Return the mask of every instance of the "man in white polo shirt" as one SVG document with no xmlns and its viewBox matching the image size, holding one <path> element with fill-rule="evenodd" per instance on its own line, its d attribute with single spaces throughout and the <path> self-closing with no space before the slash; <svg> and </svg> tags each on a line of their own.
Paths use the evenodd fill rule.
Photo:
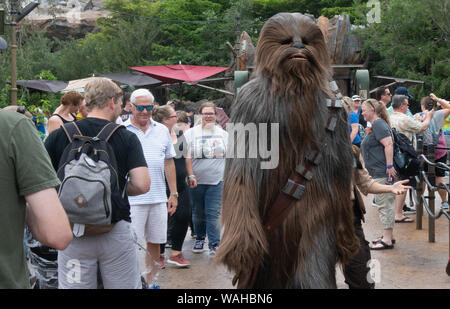
<svg viewBox="0 0 450 309">
<path fill-rule="evenodd" d="M 142 145 L 145 159 L 147 163 L 151 181 L 150 189 L 147 193 L 133 197 L 129 197 L 131 208 L 131 215 L 132 225 L 137 235 L 138 239 L 142 244 L 144 239 L 147 244 L 147 249 L 150 253 L 154 261 L 153 264 L 149 258 L 145 261 L 150 270 L 157 261 L 162 269 L 164 266 L 164 258 L 160 258 L 160 244 L 166 243 L 167 233 L 167 217 L 175 213 L 178 202 L 175 167 L 173 159 L 176 155 L 172 142 L 170 134 L 166 126 L 151 119 L 154 98 L 150 91 L 146 89 L 139 89 L 132 92 L 130 100 L 132 117 L 123 124 L 128 130 L 136 134 Z M 171 193 L 169 199 L 167 199 L 166 191 L 165 178 L 166 178 Z M 150 284 L 152 279 L 149 274 L 146 281 Z"/>
</svg>

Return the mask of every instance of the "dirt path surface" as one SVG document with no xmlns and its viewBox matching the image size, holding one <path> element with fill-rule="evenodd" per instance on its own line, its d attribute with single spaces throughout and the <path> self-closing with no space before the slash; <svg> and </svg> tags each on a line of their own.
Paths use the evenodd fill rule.
<svg viewBox="0 0 450 309">
<path fill-rule="evenodd" d="M 425 212 L 423 219 L 423 225 L 422 230 L 416 230 L 416 223 L 404 223 L 396 224 L 394 230 L 394 236 L 396 240 L 395 248 L 391 250 L 372 251 L 372 259 L 375 260 L 374 274 L 377 289 L 450 289 L 450 277 L 445 273 L 445 269 L 449 255 L 449 221 L 443 216 L 436 221 L 436 240 L 433 244 L 428 242 L 428 216 Z M 233 289 L 231 282 L 233 274 L 229 273 L 224 266 L 214 264 L 206 251 L 200 254 L 196 254 L 191 251 L 194 242 L 188 232 L 183 250 L 184 257 L 191 263 L 191 268 L 179 269 L 166 263 L 166 268 L 160 272 L 158 283 L 162 289 Z M 382 231 L 377 209 L 371 206 L 373 196 L 370 195 L 364 199 L 367 210 L 366 221 L 363 225 L 367 241 L 380 237 Z M 337 266 L 337 278 L 338 288 L 344 289 L 348 287 L 344 282 L 342 273 Z M 440 200 L 437 196 L 435 205 L 440 205 Z M 166 261 L 170 252 L 169 248 L 166 252 Z M 409 215 L 415 219 L 416 215 Z"/>
</svg>

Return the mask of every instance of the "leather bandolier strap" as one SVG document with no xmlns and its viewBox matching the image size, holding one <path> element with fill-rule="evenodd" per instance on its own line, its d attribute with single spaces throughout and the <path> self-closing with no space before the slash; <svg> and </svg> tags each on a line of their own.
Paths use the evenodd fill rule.
<svg viewBox="0 0 450 309">
<path fill-rule="evenodd" d="M 277 197 L 274 203 L 268 211 L 263 221 L 263 225 L 266 236 L 269 242 L 271 248 L 273 239 L 270 235 L 275 230 L 283 223 L 292 208 L 302 197 L 305 191 L 306 183 L 312 179 L 313 175 L 314 167 L 319 165 L 322 158 L 321 149 L 316 149 L 308 152 L 303 160 L 290 175 L 286 183 Z M 325 132 L 334 132 L 337 122 L 337 110 L 342 108 L 342 96 L 335 81 L 331 81 L 330 86 L 336 98 L 326 100 L 329 114 L 325 128 Z M 237 274 L 233 279 L 233 285 L 239 280 L 237 289 L 250 289 L 255 286 L 258 275 L 260 264 L 256 264 L 248 273 Z M 325 148 L 327 144 L 322 144 L 319 148 Z"/>
</svg>

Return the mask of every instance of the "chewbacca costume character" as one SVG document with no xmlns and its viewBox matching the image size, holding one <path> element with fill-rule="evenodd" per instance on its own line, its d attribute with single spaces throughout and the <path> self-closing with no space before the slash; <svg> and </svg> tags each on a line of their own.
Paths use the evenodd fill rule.
<svg viewBox="0 0 450 309">
<path fill-rule="evenodd" d="M 252 80 L 242 87 L 232 108 L 231 122 L 235 124 L 279 124 L 279 136 L 268 136 L 279 139 L 279 165 L 273 169 L 260 169 L 262 158 L 227 159 L 224 178 L 222 220 L 224 234 L 216 256 L 217 261 L 224 264 L 235 273 L 239 288 L 336 288 L 335 267 L 337 262 L 345 263 L 355 254 L 359 247 L 353 226 L 352 204 L 350 198 L 353 159 L 348 129 L 347 116 L 343 108 L 336 108 L 339 102 L 330 87 L 331 71 L 327 48 L 321 31 L 310 18 L 298 13 L 280 13 L 269 19 L 262 29 L 256 51 L 256 66 Z M 245 138 L 245 132 L 238 132 L 235 147 Z M 245 146 L 248 150 L 252 141 L 245 139 Z M 290 209 L 276 211 L 284 206 Z"/>
</svg>

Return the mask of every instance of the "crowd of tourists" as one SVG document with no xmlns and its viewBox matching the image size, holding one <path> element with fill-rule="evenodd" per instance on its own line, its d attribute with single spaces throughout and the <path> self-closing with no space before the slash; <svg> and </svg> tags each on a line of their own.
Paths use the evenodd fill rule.
<svg viewBox="0 0 450 309">
<path fill-rule="evenodd" d="M 188 267 L 192 264 L 183 255 L 183 245 L 189 230 L 195 240 L 192 252 L 199 253 L 207 252 L 212 258 L 220 244 L 220 219 L 224 169 L 229 134 L 218 123 L 215 103 L 207 102 L 196 108 L 190 105 L 177 105 L 172 101 L 159 105 L 150 90 L 140 89 L 125 94 L 118 85 L 106 78 L 97 78 L 87 84 L 83 94 L 72 90 L 62 96 L 61 103 L 45 124 L 43 143 L 30 121 L 19 114 L 27 112 L 22 108 L 12 107 L 17 113 L 0 111 L 0 129 L 4 134 L 0 144 L 0 189 L 5 201 L 7 215 L 0 217 L 3 239 L 0 249 L 0 287 L 25 288 L 30 287 L 30 279 L 25 262 L 27 258 L 34 269 L 35 278 L 31 283 L 41 288 L 132 288 L 153 287 L 156 274 L 168 264 L 178 267 Z M 393 98 L 389 88 L 379 87 L 373 99 L 362 100 L 358 95 L 342 98 L 349 116 L 349 134 L 353 147 L 356 164 L 354 182 L 358 189 L 353 192 L 356 231 L 361 241 L 360 256 L 343 268 L 349 287 L 373 288 L 373 284 L 361 281 L 367 274 L 366 265 L 361 266 L 356 262 L 370 258 L 370 250 L 393 249 L 395 243 L 394 224 L 414 222 L 408 215 L 415 211 L 405 205 L 406 191 L 414 185 L 413 178 L 399 173 L 395 168 L 393 127 L 415 144 L 420 134 L 425 144 L 436 144 L 435 160 L 446 163 L 447 143 L 443 129 L 450 114 L 450 103 L 431 94 L 421 100 L 421 112 L 414 115 L 409 111 L 409 101 L 412 97 L 405 87 L 397 87 Z M 383 232 L 369 244 L 365 239 L 361 224 L 365 211 L 359 193 L 375 195 L 374 204 L 378 209 Z M 448 208 L 447 192 L 440 192 L 443 208 Z M 445 172 L 438 169 L 436 182 L 444 182 Z M 18 246 L 22 241 L 25 216 L 27 220 L 24 245 Z M 140 257 L 138 252 L 144 252 L 145 257 Z"/>
<path fill-rule="evenodd" d="M 393 184 L 395 180 L 408 180 L 408 186 L 415 186 L 415 177 L 399 173 L 396 169 L 396 162 L 394 162 L 394 131 L 404 135 L 405 140 L 416 148 L 418 138 L 422 139 L 424 145 L 434 145 L 435 150 L 434 155 L 435 162 L 447 163 L 447 143 L 443 129 L 445 122 L 449 121 L 450 105 L 448 101 L 437 97 L 432 93 L 428 96 L 421 99 L 420 112 L 413 115 L 409 108 L 409 100 L 413 98 L 406 87 L 397 87 L 393 96 L 389 88 L 379 87 L 375 94 L 375 98 L 363 101 L 357 94 L 351 98 L 344 98 L 348 105 L 349 117 L 349 127 L 352 144 L 360 147 L 364 164 L 370 175 L 375 181 L 381 184 Z M 372 242 L 371 250 L 381 250 L 394 248 L 395 239 L 393 233 L 395 223 L 411 223 L 415 221 L 405 214 L 415 214 L 415 209 L 405 205 L 406 192 L 395 196 L 390 193 L 376 194 L 372 204 L 378 208 L 381 223 L 383 227 L 382 236 Z M 441 205 L 442 209 L 448 209 L 448 199 L 446 190 L 439 189 L 439 194 L 441 198 Z M 445 181 L 445 170 L 436 167 L 436 185 Z M 418 176 L 419 166 L 410 174 Z M 426 163 L 423 168 L 427 169 Z"/>
</svg>

